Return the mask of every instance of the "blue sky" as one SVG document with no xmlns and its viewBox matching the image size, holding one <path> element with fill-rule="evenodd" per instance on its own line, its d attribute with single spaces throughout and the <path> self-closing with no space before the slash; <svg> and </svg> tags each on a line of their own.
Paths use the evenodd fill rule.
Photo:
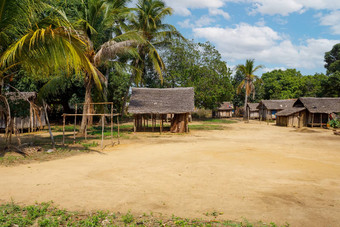
<svg viewBox="0 0 340 227">
<path fill-rule="evenodd" d="M 325 73 L 324 64 L 324 53 L 332 48 L 334 44 L 340 43 L 340 0 L 165 0 L 166 4 L 174 9 L 174 14 L 166 19 L 167 23 L 173 24 L 186 38 L 201 42 L 210 41 L 219 51 L 230 68 L 238 64 L 243 64 L 246 59 L 255 59 L 256 64 L 262 64 L 266 67 L 258 74 L 275 69 L 297 68 L 304 76 L 316 73 Z"/>
</svg>

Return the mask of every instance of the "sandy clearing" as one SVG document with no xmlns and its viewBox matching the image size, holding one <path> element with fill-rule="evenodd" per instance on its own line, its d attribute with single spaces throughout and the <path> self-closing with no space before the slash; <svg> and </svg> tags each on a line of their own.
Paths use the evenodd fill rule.
<svg viewBox="0 0 340 227">
<path fill-rule="evenodd" d="M 280 224 L 287 222 L 294 226 L 337 226 L 340 220 L 340 137 L 333 136 L 330 130 L 310 129 L 299 132 L 292 128 L 277 127 L 253 121 L 249 124 L 241 123 L 227 125 L 224 131 L 195 131 L 183 136 L 165 134 L 159 138 L 158 134 L 146 133 L 137 134 L 135 139 L 123 141 L 123 145 L 98 153 L 86 154 L 65 159 L 19 166 L 0 168 L 0 203 L 13 199 L 17 202 L 27 204 L 52 200 L 61 207 L 73 210 L 86 210 L 105 209 L 125 212 L 129 210 L 139 214 L 150 212 L 194 218 L 207 218 L 203 213 L 216 211 L 224 213 L 218 217 L 224 219 L 240 220 L 244 217 L 251 221 L 273 221 Z"/>
</svg>

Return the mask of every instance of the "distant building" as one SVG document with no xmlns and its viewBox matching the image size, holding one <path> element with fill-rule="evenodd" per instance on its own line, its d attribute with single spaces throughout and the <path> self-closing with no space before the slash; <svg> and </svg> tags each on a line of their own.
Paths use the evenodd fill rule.
<svg viewBox="0 0 340 227">
<path fill-rule="evenodd" d="M 296 100 L 297 99 L 289 99 L 285 100 L 262 100 L 257 107 L 258 110 L 259 108 L 259 116 L 261 120 L 275 120 L 276 118 L 276 114 L 280 111 L 292 107 Z"/>
<path fill-rule="evenodd" d="M 259 119 L 259 109 L 258 111 L 257 106 L 260 104 L 258 103 L 247 103 L 247 107 L 246 109 L 247 117 L 249 114 L 249 119 Z"/>
<path fill-rule="evenodd" d="M 34 103 L 36 103 L 36 99 L 37 95 L 36 92 L 9 92 L 5 94 L 10 102 L 21 101 L 25 103 L 27 102 L 27 105 L 26 105 L 20 106 L 20 108 L 26 108 L 26 106 L 27 106 L 27 109 L 23 109 L 20 111 L 26 111 L 28 116 L 26 117 L 13 117 L 13 112 L 12 114 L 12 118 L 13 122 L 15 122 L 17 128 L 21 130 L 28 129 L 29 131 L 33 131 L 46 125 L 45 116 L 45 114 L 40 107 L 39 109 L 33 108 L 33 106 L 25 100 L 28 100 Z M 6 119 L 6 112 L 4 108 L 0 102 L 0 129 L 5 129 L 7 120 Z"/>
<path fill-rule="evenodd" d="M 232 103 L 230 102 L 223 102 L 218 109 L 213 111 L 213 117 L 220 118 L 225 118 L 232 117 L 234 109 L 234 107 Z"/>
<path fill-rule="evenodd" d="M 340 113 L 340 98 L 322 98 L 306 97 L 302 97 L 295 102 L 291 108 L 284 110 L 278 113 L 277 116 L 276 124 L 280 126 L 300 127 L 304 127 L 308 126 L 313 127 L 320 127 L 325 126 L 330 119 L 332 113 Z"/>
</svg>

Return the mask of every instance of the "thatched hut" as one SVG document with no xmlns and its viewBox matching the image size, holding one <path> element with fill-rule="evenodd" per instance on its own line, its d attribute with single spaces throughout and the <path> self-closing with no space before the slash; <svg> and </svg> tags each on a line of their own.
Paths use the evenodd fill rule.
<svg viewBox="0 0 340 227">
<path fill-rule="evenodd" d="M 293 105 L 293 107 L 288 110 L 281 111 L 277 115 L 277 125 L 284 126 L 304 127 L 308 126 L 315 127 L 320 127 L 325 126 L 329 120 L 332 113 L 340 113 L 340 98 L 322 98 L 306 97 L 302 97 L 297 100 Z"/>
<path fill-rule="evenodd" d="M 45 114 L 42 108 L 36 108 L 36 105 L 34 106 L 31 104 L 36 102 L 36 98 L 37 96 L 36 92 L 9 92 L 5 94 L 5 95 L 10 103 L 14 103 L 18 106 L 20 106 L 20 110 L 11 110 L 12 117 L 13 123 L 15 123 L 16 127 L 22 131 L 26 129 L 29 131 L 33 131 L 46 125 Z M 6 118 L 5 109 L 0 102 L 0 129 L 6 129 Z M 26 117 L 22 117 L 14 116 L 16 112 L 22 112 L 26 113 Z"/>
<path fill-rule="evenodd" d="M 259 108 L 259 114 L 260 120 L 275 120 L 277 112 L 278 112 L 285 109 L 291 108 L 296 100 L 297 99 L 289 99 L 285 100 L 262 100 L 257 107 L 258 110 Z"/>
<path fill-rule="evenodd" d="M 232 103 L 230 102 L 223 102 L 219 107 L 217 110 L 213 111 L 212 115 L 214 116 L 212 117 L 221 118 L 225 118 L 232 117 L 234 108 Z"/>
<path fill-rule="evenodd" d="M 151 128 L 153 132 L 156 127 L 157 120 L 159 120 L 160 133 L 163 131 L 163 122 L 167 120 L 168 116 L 171 115 L 171 122 L 170 131 L 179 133 L 188 132 L 188 124 L 190 113 L 194 111 L 194 89 L 191 87 L 187 88 L 169 88 L 165 89 L 145 88 L 133 88 L 129 106 L 128 112 L 134 115 L 134 131 L 146 131 L 149 126 L 149 120 L 151 120 Z"/>
<path fill-rule="evenodd" d="M 260 104 L 258 103 L 247 103 L 246 112 L 249 119 L 259 119 L 259 109 L 258 111 L 257 106 Z"/>
</svg>

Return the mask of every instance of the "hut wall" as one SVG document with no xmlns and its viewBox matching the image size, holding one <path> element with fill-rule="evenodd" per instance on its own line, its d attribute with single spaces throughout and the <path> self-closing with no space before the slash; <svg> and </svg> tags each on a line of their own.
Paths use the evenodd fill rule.
<svg viewBox="0 0 340 227">
<path fill-rule="evenodd" d="M 257 111 L 250 111 L 250 117 L 249 115 L 250 119 L 258 119 L 259 117 L 259 112 Z"/>
<path fill-rule="evenodd" d="M 232 110 L 222 110 L 224 111 L 219 110 L 216 112 L 216 116 L 217 118 L 232 117 Z"/>
</svg>

